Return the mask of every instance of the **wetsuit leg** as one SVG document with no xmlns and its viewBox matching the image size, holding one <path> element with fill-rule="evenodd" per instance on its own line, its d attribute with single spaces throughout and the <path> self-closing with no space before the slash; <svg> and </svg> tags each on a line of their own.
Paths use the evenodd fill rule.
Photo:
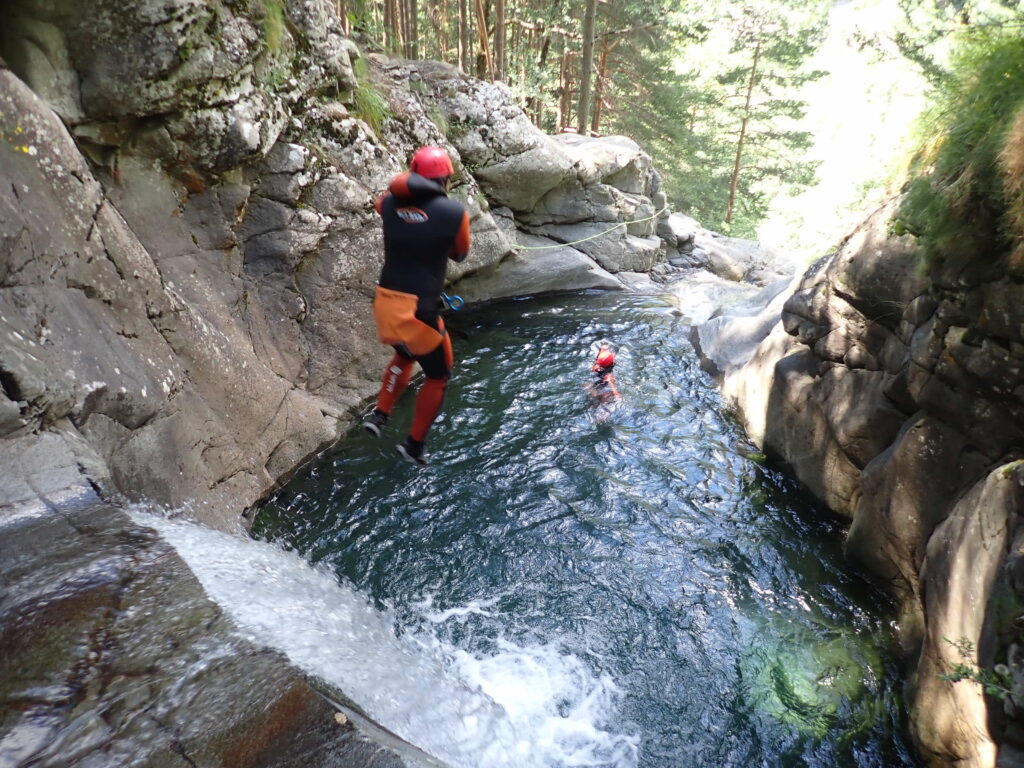
<svg viewBox="0 0 1024 768">
<path fill-rule="evenodd" d="M 398 398 L 407 386 L 411 376 L 414 358 L 401 348 L 396 345 L 395 354 L 385 370 L 381 387 L 377 401 L 376 408 L 386 414 L 390 414 Z"/>
<path fill-rule="evenodd" d="M 453 353 L 449 335 L 445 333 L 441 343 L 432 352 L 416 358 L 424 372 L 426 378 L 418 393 L 413 421 L 410 431 L 412 439 L 422 443 L 428 431 L 440 412 L 443 402 L 445 391 L 453 364 Z"/>
</svg>

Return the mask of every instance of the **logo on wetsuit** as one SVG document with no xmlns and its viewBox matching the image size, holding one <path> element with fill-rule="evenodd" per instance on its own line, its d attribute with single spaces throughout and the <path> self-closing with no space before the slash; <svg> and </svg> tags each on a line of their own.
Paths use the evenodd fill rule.
<svg viewBox="0 0 1024 768">
<path fill-rule="evenodd" d="M 429 216 L 422 210 L 416 207 L 409 206 L 397 208 L 395 210 L 396 215 L 405 222 L 415 224 L 428 222 Z"/>
</svg>

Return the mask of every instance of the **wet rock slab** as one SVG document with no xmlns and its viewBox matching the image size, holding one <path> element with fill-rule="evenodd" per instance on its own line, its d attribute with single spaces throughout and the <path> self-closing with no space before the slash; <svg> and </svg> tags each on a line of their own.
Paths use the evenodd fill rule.
<svg viewBox="0 0 1024 768">
<path fill-rule="evenodd" d="M 403 766 L 401 758 L 347 723 L 339 725 L 335 709 L 275 652 L 255 647 L 237 635 L 231 623 L 207 597 L 182 560 L 153 530 L 135 524 L 128 515 L 87 493 L 59 507 L 41 501 L 0 510 L 0 764 L 11 767 L 116 766 L 236 766 L 246 768 L 304 766 Z"/>
</svg>

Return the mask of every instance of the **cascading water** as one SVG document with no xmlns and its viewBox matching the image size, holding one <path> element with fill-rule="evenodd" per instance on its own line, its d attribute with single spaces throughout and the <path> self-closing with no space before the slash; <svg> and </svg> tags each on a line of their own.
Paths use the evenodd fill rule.
<svg viewBox="0 0 1024 768">
<path fill-rule="evenodd" d="M 447 644 L 429 632 L 396 632 L 393 613 L 371 607 L 365 598 L 328 571 L 274 546 L 143 513 L 135 513 L 136 522 L 156 528 L 187 562 L 210 597 L 227 610 L 247 640 L 281 650 L 301 669 L 342 690 L 375 720 L 451 766 L 511 767 L 535 765 L 633 765 L 636 747 L 634 738 L 603 731 L 594 724 L 608 713 L 616 692 L 610 681 L 596 677 L 581 661 L 550 646 L 523 648 L 506 642 L 500 652 L 483 660 Z M 444 613 L 423 610 L 423 620 L 442 623 L 452 616 L 486 611 L 486 603 Z"/>
<path fill-rule="evenodd" d="M 902 737 L 898 672 L 888 652 L 891 636 L 884 600 L 840 558 L 841 528 L 758 456 L 729 417 L 686 340 L 688 322 L 668 299 L 593 294 L 504 303 L 449 319 L 471 333 L 456 345 L 457 365 L 442 418 L 429 438 L 432 466 L 422 470 L 400 463 L 392 448 L 409 424 L 412 398 L 406 397 L 380 442 L 356 430 L 275 496 L 258 514 L 254 534 L 285 546 L 245 542 L 181 524 L 156 522 L 218 600 L 254 640 L 280 648 L 306 670 L 336 685 L 382 724 L 452 766 L 615 766 L 914 766 Z M 616 379 L 623 401 L 601 422 L 585 392 L 594 344 L 604 338 L 618 345 Z"/>
</svg>

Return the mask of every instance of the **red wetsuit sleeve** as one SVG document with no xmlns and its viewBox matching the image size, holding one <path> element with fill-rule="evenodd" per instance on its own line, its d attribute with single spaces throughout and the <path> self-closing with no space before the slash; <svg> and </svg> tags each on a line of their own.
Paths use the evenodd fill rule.
<svg viewBox="0 0 1024 768">
<path fill-rule="evenodd" d="M 389 188 L 376 199 L 375 204 L 375 208 L 378 213 L 381 213 L 384 201 L 390 196 L 401 198 L 410 196 L 409 183 L 409 173 L 403 173 L 394 177 L 389 184 Z"/>
<path fill-rule="evenodd" d="M 460 226 L 453 243 L 453 248 L 451 257 L 454 261 L 459 262 L 463 261 L 469 253 L 471 241 L 469 220 L 469 216 L 468 212 L 464 212 Z"/>
<path fill-rule="evenodd" d="M 402 173 L 393 178 L 389 185 L 389 191 L 398 198 L 408 198 L 411 196 L 410 189 L 410 173 Z"/>
</svg>

